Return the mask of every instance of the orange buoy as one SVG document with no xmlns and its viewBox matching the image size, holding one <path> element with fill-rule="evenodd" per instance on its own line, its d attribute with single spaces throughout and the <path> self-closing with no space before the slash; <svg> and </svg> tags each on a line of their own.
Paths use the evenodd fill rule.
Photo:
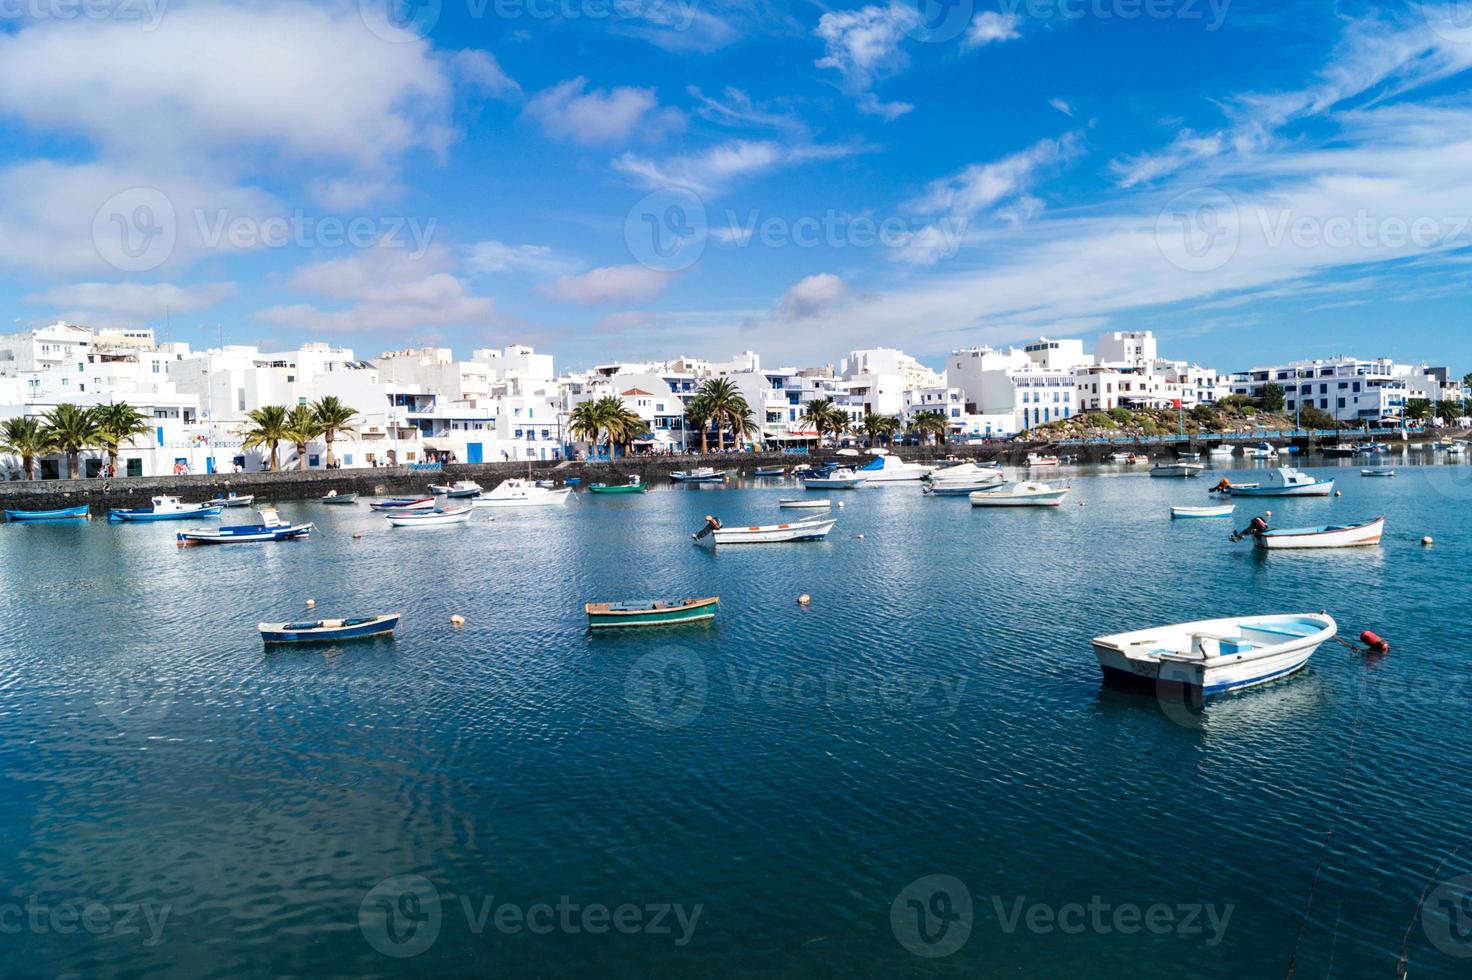
<svg viewBox="0 0 1472 980">
<path fill-rule="evenodd" d="M 1371 650 L 1378 653 L 1388 653 L 1390 647 L 1387 641 L 1382 638 L 1372 631 L 1367 629 L 1362 632 L 1359 637 L 1360 641 L 1364 644 Z"/>
</svg>

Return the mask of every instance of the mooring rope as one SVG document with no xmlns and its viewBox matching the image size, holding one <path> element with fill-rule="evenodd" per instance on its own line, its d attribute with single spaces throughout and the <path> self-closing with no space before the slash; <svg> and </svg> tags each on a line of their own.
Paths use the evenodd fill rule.
<svg viewBox="0 0 1472 980">
<path fill-rule="evenodd" d="M 1409 939 L 1417 920 L 1420 916 L 1427 898 L 1439 879 L 1442 869 L 1449 861 L 1467 847 L 1469 842 L 1463 842 L 1445 855 L 1427 879 L 1416 904 L 1403 936 L 1401 954 L 1396 966 L 1396 978 L 1404 978 L 1408 976 L 1406 966 L 1409 954 Z"/>
</svg>

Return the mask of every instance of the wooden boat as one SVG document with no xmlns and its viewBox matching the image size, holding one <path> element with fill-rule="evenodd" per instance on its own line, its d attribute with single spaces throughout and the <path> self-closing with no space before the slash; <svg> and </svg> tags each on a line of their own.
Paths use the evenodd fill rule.
<svg viewBox="0 0 1472 980">
<path fill-rule="evenodd" d="M 1388 478 L 1396 476 L 1396 470 L 1392 468 L 1371 468 L 1361 470 L 1361 476 L 1371 478 Z"/>
<path fill-rule="evenodd" d="M 320 499 L 321 503 L 332 505 L 355 505 L 359 495 L 356 493 L 340 494 L 335 489 Z"/>
<path fill-rule="evenodd" d="M 344 619 L 326 619 L 317 621 L 277 623 L 259 623 L 258 629 L 265 644 L 316 643 L 363 639 L 392 633 L 398 624 L 401 617 L 400 612 L 382 615 Z"/>
<path fill-rule="evenodd" d="M 480 508 L 524 507 L 558 505 L 563 504 L 572 492 L 571 488 L 564 487 L 559 489 L 542 487 L 523 479 L 513 478 L 504 481 L 491 491 L 472 500 L 472 507 Z"/>
<path fill-rule="evenodd" d="M 832 507 L 832 500 L 825 498 L 820 499 L 814 498 L 779 498 L 779 507 L 789 509 L 827 509 Z"/>
<path fill-rule="evenodd" d="M 437 495 L 444 496 L 449 499 L 475 498 L 483 492 L 482 486 L 473 481 L 458 481 L 448 485 L 430 485 L 429 490 Z"/>
<path fill-rule="evenodd" d="M 472 513 L 472 507 L 467 505 L 456 509 L 436 509 L 428 511 L 404 512 L 396 512 L 385 515 L 391 527 L 426 527 L 465 523 Z"/>
<path fill-rule="evenodd" d="M 715 619 L 719 604 L 719 597 L 674 600 L 657 600 L 587 603 L 584 608 L 591 629 L 633 628 L 666 626 Z"/>
<path fill-rule="evenodd" d="M 150 507 L 133 509 L 114 509 L 109 512 L 108 523 L 139 522 L 148 522 L 218 516 L 225 509 L 217 504 L 183 504 L 177 496 L 153 496 Z"/>
<path fill-rule="evenodd" d="M 644 484 L 639 476 L 636 474 L 631 476 L 627 484 L 613 484 L 595 483 L 590 485 L 588 489 L 591 493 L 602 494 L 628 494 L 635 493 L 642 494 L 648 492 L 648 486 Z"/>
<path fill-rule="evenodd" d="M 1179 478 L 1188 478 L 1198 476 L 1205 468 L 1204 464 L 1191 462 L 1175 462 L 1155 464 L 1150 471 L 1150 476 L 1164 478 L 1168 477 Z"/>
<path fill-rule="evenodd" d="M 969 497 L 972 507 L 1058 507 L 1070 491 L 1068 487 L 1055 488 L 1048 484 L 1033 482 L 1021 482 L 1011 486 L 970 493 Z"/>
<path fill-rule="evenodd" d="M 1332 525 L 1304 528 L 1272 530 L 1256 530 L 1258 522 L 1254 521 L 1254 528 L 1248 532 L 1255 540 L 1256 547 L 1270 550 L 1289 549 L 1320 549 L 1371 546 L 1378 545 L 1382 538 L 1385 520 L 1383 516 L 1370 521 L 1349 525 Z"/>
<path fill-rule="evenodd" d="M 1252 497 L 1282 497 L 1327 496 L 1334 490 L 1334 480 L 1322 480 L 1291 467 L 1280 467 L 1266 472 L 1264 479 L 1260 483 L 1252 485 L 1235 485 L 1224 479 L 1226 486 L 1223 491 L 1233 496 Z"/>
<path fill-rule="evenodd" d="M 1173 519 L 1197 519 L 1230 518 L 1236 509 L 1234 504 L 1214 506 L 1171 506 L 1170 511 Z"/>
<path fill-rule="evenodd" d="M 701 467 L 686 471 L 676 471 L 669 473 L 672 481 L 683 483 L 721 483 L 727 479 L 727 474 L 710 467 Z"/>
<path fill-rule="evenodd" d="M 825 473 L 802 476 L 801 481 L 806 489 L 855 489 L 865 484 L 865 478 L 852 469 L 845 467 L 837 467 Z"/>
<path fill-rule="evenodd" d="M 1321 613 L 1228 618 L 1199 621 L 1096 637 L 1091 643 L 1105 677 L 1127 681 L 1177 685 L 1200 692 L 1204 696 L 1226 693 L 1287 676 L 1303 668 L 1317 648 L 1337 634 L 1337 624 L 1330 616 Z"/>
<path fill-rule="evenodd" d="M 779 466 L 756 467 L 753 475 L 757 477 L 776 477 L 785 476 L 787 471 L 786 467 Z"/>
<path fill-rule="evenodd" d="M 84 505 L 77 507 L 36 511 L 17 510 L 5 509 L 4 513 L 6 520 L 12 522 L 50 522 L 80 520 L 85 520 L 89 518 L 89 507 Z"/>
<path fill-rule="evenodd" d="M 383 512 L 426 511 L 435 509 L 435 500 L 432 496 L 421 498 L 392 498 L 370 501 L 370 510 Z"/>
<path fill-rule="evenodd" d="M 836 524 L 838 518 L 824 516 L 788 523 L 769 525 L 734 527 L 721 527 L 710 531 L 709 536 L 715 545 L 732 544 L 748 544 L 781 543 L 820 540 L 826 537 Z M 703 532 L 692 536 L 697 540 L 701 540 L 707 535 Z"/>
<path fill-rule="evenodd" d="M 179 532 L 176 536 L 177 543 L 182 546 L 205 544 L 255 543 L 288 540 L 307 537 L 313 530 L 312 523 L 294 524 L 282 520 L 275 509 L 262 507 L 260 511 L 263 523 L 255 525 L 223 526 L 216 528 L 195 528 Z"/>
<path fill-rule="evenodd" d="M 241 495 L 234 493 L 227 495 L 217 493 L 210 503 L 221 505 L 227 508 L 246 507 L 253 505 L 255 499 L 255 495 Z"/>
</svg>

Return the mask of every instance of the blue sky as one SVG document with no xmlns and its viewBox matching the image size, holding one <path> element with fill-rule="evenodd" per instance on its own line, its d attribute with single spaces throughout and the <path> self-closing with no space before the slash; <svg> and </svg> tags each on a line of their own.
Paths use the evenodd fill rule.
<svg viewBox="0 0 1472 980">
<path fill-rule="evenodd" d="M 1295 356 L 1386 355 L 1472 368 L 1464 319 L 1472 237 L 1472 16 L 1453 6 L 1226 0 L 926 0 L 837 6 L 740 0 L 378 0 L 327 2 L 124 0 L 80 9 L 74 0 L 14 0 L 0 10 L 0 298 L 20 328 L 63 317 L 96 325 L 168 324 L 171 339 L 287 346 L 322 338 L 371 354 L 426 342 L 458 349 L 530 342 L 571 368 L 613 358 L 722 357 L 752 347 L 771 364 L 826 364 L 853 347 L 896 345 L 934 364 L 955 347 L 1136 328 L 1156 330 L 1165 353 L 1229 369 Z"/>
</svg>

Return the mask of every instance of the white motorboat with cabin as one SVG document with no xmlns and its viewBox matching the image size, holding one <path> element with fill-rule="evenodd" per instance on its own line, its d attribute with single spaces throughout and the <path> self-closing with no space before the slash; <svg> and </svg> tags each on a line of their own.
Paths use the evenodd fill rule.
<svg viewBox="0 0 1472 980">
<path fill-rule="evenodd" d="M 1323 480 L 1291 467 L 1280 467 L 1264 472 L 1259 483 L 1247 485 L 1235 485 L 1225 478 L 1217 486 L 1218 491 L 1241 497 L 1285 497 L 1328 496 L 1333 492 L 1335 480 Z"/>
<path fill-rule="evenodd" d="M 845 467 L 839 467 L 821 475 L 806 475 L 800 479 L 806 489 L 855 489 L 865 484 L 865 478 L 856 471 Z"/>
<path fill-rule="evenodd" d="M 1150 476 L 1155 477 L 1190 478 L 1198 475 L 1206 469 L 1203 463 L 1178 461 L 1173 463 L 1162 463 L 1154 465 L 1150 472 Z"/>
<path fill-rule="evenodd" d="M 466 481 L 462 480 L 446 485 L 430 485 L 430 489 L 434 494 L 444 496 L 449 499 L 456 499 L 473 498 L 483 493 L 483 487 L 474 481 Z"/>
<path fill-rule="evenodd" d="M 1235 452 L 1234 447 L 1225 444 L 1216 446 L 1210 448 L 1207 455 L 1211 459 L 1228 459 L 1233 457 Z"/>
<path fill-rule="evenodd" d="M 727 474 L 711 467 L 699 467 L 686 471 L 676 471 L 669 473 L 671 480 L 683 483 L 723 483 L 727 478 Z"/>
<path fill-rule="evenodd" d="M 1273 459 L 1278 456 L 1279 451 L 1269 443 L 1265 441 L 1257 444 L 1248 452 L 1248 456 L 1253 459 L 1260 460 Z"/>
<path fill-rule="evenodd" d="M 1060 459 L 1055 455 L 1042 455 L 1031 451 L 1027 456 L 1025 462 L 1026 466 L 1032 468 L 1052 467 L 1060 465 Z"/>
<path fill-rule="evenodd" d="M 857 471 L 870 484 L 919 481 L 932 474 L 934 467 L 907 462 L 882 450 L 870 450 L 875 458 Z"/>
<path fill-rule="evenodd" d="M 968 496 L 973 507 L 1058 507 L 1070 492 L 1069 487 L 1054 487 L 1045 483 L 1027 481 L 1017 483 L 1010 486 L 974 492 Z"/>
<path fill-rule="evenodd" d="M 472 506 L 476 508 L 553 506 L 563 504 L 572 492 L 570 487 L 554 488 L 543 487 L 531 481 L 519 478 L 511 478 L 504 481 L 488 493 L 484 493 L 472 501 Z"/>
<path fill-rule="evenodd" d="M 1091 643 L 1105 677 L 1141 682 L 1177 685 L 1200 692 L 1204 696 L 1226 693 L 1287 676 L 1303 668 L 1315 651 L 1338 633 L 1336 622 L 1325 613 L 1224 618 L 1184 623 L 1097 637 Z"/>
</svg>

